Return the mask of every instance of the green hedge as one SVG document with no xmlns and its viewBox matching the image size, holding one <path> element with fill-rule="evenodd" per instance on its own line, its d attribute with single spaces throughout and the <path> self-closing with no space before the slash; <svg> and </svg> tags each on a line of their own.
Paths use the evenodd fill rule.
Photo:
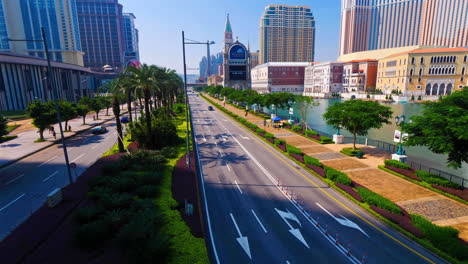
<svg viewBox="0 0 468 264">
<path fill-rule="evenodd" d="M 322 143 L 332 143 L 334 142 L 333 139 L 325 136 L 320 136 L 320 139 Z"/>
<path fill-rule="evenodd" d="M 317 136 L 318 134 L 318 132 L 311 130 L 306 130 L 305 133 L 306 135 L 311 136 Z"/>
<path fill-rule="evenodd" d="M 305 164 L 321 167 L 323 168 L 323 166 L 318 159 L 305 155 L 304 158 L 304 160 Z"/>
<path fill-rule="evenodd" d="M 285 145 L 286 143 L 286 141 L 284 140 L 279 139 L 275 139 L 274 141 L 275 145 L 279 145 L 277 144 L 281 145 Z"/>
<path fill-rule="evenodd" d="M 394 168 L 399 168 L 403 169 L 410 170 L 410 166 L 409 165 L 396 160 L 385 160 L 385 165 L 387 166 L 396 167 Z"/>
<path fill-rule="evenodd" d="M 283 125 L 286 126 L 292 126 L 291 123 L 287 122 L 283 122 Z"/>
<path fill-rule="evenodd" d="M 256 133 L 260 133 L 259 134 L 261 133 L 264 134 L 267 132 L 263 129 L 257 128 L 256 131 Z"/>
<path fill-rule="evenodd" d="M 343 148 L 340 152 L 348 156 L 356 156 L 357 151 L 358 152 L 362 152 L 361 149 L 345 148 Z"/>
<path fill-rule="evenodd" d="M 265 133 L 265 138 L 268 139 L 274 139 L 274 135 L 271 133 Z"/>
<path fill-rule="evenodd" d="M 325 169 L 326 177 L 334 182 L 341 183 L 341 184 L 350 186 L 352 185 L 352 181 L 346 174 L 334 169 L 329 167 L 325 167 Z"/>
<path fill-rule="evenodd" d="M 462 244 L 458 237 L 459 231 L 451 227 L 441 227 L 434 224 L 428 220 L 421 216 L 417 215 L 411 215 L 412 222 L 417 228 L 421 230 L 425 237 L 436 247 L 441 250 L 462 261 L 468 260 L 468 245 Z"/>
<path fill-rule="evenodd" d="M 365 188 L 361 187 L 357 187 L 356 189 L 359 194 L 365 202 L 371 205 L 374 205 L 380 208 L 396 214 L 402 214 L 402 210 L 395 204 L 394 203 L 378 194 L 371 191 Z"/>
<path fill-rule="evenodd" d="M 291 154 L 303 155 L 302 151 L 300 151 L 302 150 L 298 148 L 288 144 L 287 143 L 286 148 L 287 152 Z"/>
<path fill-rule="evenodd" d="M 446 179 L 442 177 L 432 174 L 431 173 L 419 170 L 417 170 L 416 169 L 415 174 L 425 182 L 429 183 L 430 184 L 434 184 L 442 186 L 460 189 L 462 187 L 461 186 Z"/>
<path fill-rule="evenodd" d="M 298 132 L 299 132 L 303 130 L 302 127 L 298 126 L 292 126 L 292 130 Z"/>
</svg>

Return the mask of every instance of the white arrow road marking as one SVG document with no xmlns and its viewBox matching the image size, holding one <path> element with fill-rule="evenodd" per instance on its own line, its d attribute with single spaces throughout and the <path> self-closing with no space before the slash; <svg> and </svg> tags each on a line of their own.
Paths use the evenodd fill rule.
<svg viewBox="0 0 468 264">
<path fill-rule="evenodd" d="M 287 220 L 288 219 L 295 221 L 301 225 L 300 221 L 299 221 L 295 215 L 288 211 L 289 212 L 286 212 L 279 210 L 275 208 L 275 209 L 277 212 L 285 222 L 286 222 L 290 229 L 289 232 L 294 236 L 302 243 L 308 248 L 310 248 L 309 246 L 302 235 L 299 229 L 294 229 L 291 225 Z"/>
<path fill-rule="evenodd" d="M 232 213 L 230 213 L 231 218 L 239 235 L 239 238 L 235 238 L 249 257 L 251 260 L 251 254 L 249 246 L 248 239 L 247 237 L 243 237 L 237 224 Z"/>
<path fill-rule="evenodd" d="M 234 180 L 235 184 L 240 192 L 242 195 L 243 193 L 241 189 L 236 180 L 235 181 Z"/>
<path fill-rule="evenodd" d="M 316 203 L 316 205 L 320 207 L 323 210 L 335 220 L 342 225 L 345 226 L 359 230 L 361 232 L 369 238 L 369 235 L 368 235 L 356 224 L 350 220 L 343 216 L 341 216 L 342 218 L 335 217 L 335 216 L 330 213 L 330 212 L 320 205 L 321 204 Z M 345 219 L 342 219 L 343 218 Z"/>
<path fill-rule="evenodd" d="M 267 231 L 263 224 L 262 224 L 260 220 L 257 216 L 253 209 L 251 209 L 252 212 L 254 216 L 258 222 L 260 226 L 261 226 L 265 233 L 267 233 Z"/>
</svg>

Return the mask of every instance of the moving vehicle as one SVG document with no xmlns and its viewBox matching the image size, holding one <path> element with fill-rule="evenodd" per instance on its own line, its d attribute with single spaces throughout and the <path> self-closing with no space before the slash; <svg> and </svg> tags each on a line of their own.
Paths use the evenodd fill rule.
<svg viewBox="0 0 468 264">
<path fill-rule="evenodd" d="M 91 133 L 96 135 L 98 134 L 102 134 L 107 132 L 107 131 L 106 127 L 98 126 L 95 127 L 91 129 Z"/>
<path fill-rule="evenodd" d="M 214 111 L 214 108 L 212 106 L 208 106 L 208 110 L 210 111 Z"/>
<path fill-rule="evenodd" d="M 128 116 L 124 116 L 121 118 L 121 122 L 124 123 L 129 123 L 129 121 L 130 121 Z"/>
</svg>

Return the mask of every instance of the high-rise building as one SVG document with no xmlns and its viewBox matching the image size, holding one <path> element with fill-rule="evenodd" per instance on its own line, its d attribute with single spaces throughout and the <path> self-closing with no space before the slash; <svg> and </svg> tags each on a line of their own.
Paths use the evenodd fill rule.
<svg viewBox="0 0 468 264">
<path fill-rule="evenodd" d="M 265 10 L 260 22 L 260 46 L 259 63 L 262 64 L 269 62 L 310 62 L 314 61 L 315 38 L 315 22 L 313 14 L 310 7 L 304 6 L 268 5 Z"/>
<path fill-rule="evenodd" d="M 41 41 L 18 41 L 8 42 L 7 38 L 14 39 L 42 40 L 42 35 L 41 28 L 44 28 L 52 61 L 55 61 L 79 65 L 83 65 L 83 56 L 78 26 L 76 6 L 75 0 L 18 0 L 14 1 L 4 0 L 0 0 L 0 33 L 2 37 L 7 37 L 0 40 L 0 51 L 12 52 L 36 57 L 45 58 L 44 46 Z"/>
<path fill-rule="evenodd" d="M 251 60 L 251 67 L 252 69 L 256 67 L 258 64 L 259 66 L 259 51 L 255 52 L 251 52 L 250 54 Z"/>
<path fill-rule="evenodd" d="M 340 55 L 363 51 L 384 49 L 417 45 L 460 47 L 468 45 L 468 1 L 464 0 L 342 0 L 341 28 L 340 39 Z"/>
<path fill-rule="evenodd" d="M 104 66 L 108 65 L 118 72 L 123 70 L 124 62 L 124 40 L 122 26 L 122 5 L 118 3 L 118 0 L 76 0 L 80 33 L 84 55 L 84 63 L 86 67 L 90 67 L 94 70 L 102 70 Z"/>
<path fill-rule="evenodd" d="M 139 55 L 139 41 L 138 30 L 135 26 L 135 22 L 136 16 L 132 13 L 123 13 L 122 19 L 122 23 L 124 46 L 123 44 L 124 52 L 124 63 L 126 66 L 128 62 L 132 60 L 140 60 Z"/>
</svg>

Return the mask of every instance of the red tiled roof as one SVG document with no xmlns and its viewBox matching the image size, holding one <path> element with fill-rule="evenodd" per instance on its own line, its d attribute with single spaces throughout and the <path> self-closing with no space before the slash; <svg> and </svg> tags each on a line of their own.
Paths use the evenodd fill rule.
<svg viewBox="0 0 468 264">
<path fill-rule="evenodd" d="M 393 54 L 386 57 L 387 58 L 401 55 L 408 54 L 428 53 L 434 53 L 453 52 L 468 52 L 468 48 L 459 47 L 457 48 L 442 48 L 422 49 L 417 49 L 409 51 Z"/>
<path fill-rule="evenodd" d="M 353 60 L 344 62 L 342 63 L 347 63 L 362 62 L 376 62 L 379 60 L 371 59 L 362 59 L 360 60 Z"/>
</svg>

